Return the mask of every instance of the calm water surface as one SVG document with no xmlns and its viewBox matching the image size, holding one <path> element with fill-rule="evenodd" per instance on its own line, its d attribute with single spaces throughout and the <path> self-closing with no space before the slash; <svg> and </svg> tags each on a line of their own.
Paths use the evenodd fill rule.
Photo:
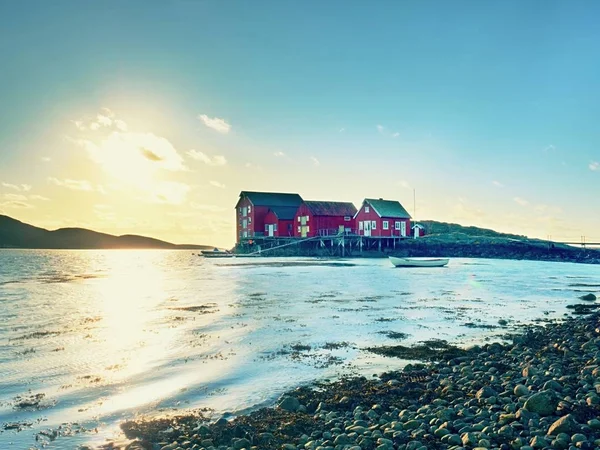
<svg viewBox="0 0 600 450">
<path fill-rule="evenodd" d="M 513 326 L 543 317 L 563 317 L 566 305 L 577 301 L 579 294 L 599 291 L 600 270 L 599 266 L 518 261 L 452 259 L 445 269 L 394 269 L 387 260 L 344 260 L 345 265 L 328 265 L 314 259 L 225 259 L 205 260 L 187 251 L 37 251 L 1 250 L 0 259 L 0 448 L 24 448 L 72 449 L 83 443 L 98 445 L 117 436 L 119 423 L 129 418 L 197 408 L 213 408 L 209 414 L 236 413 L 274 401 L 284 390 L 312 380 L 347 373 L 371 374 L 403 366 L 407 362 L 377 357 L 360 349 L 372 345 L 390 345 L 400 342 L 387 336 L 389 332 L 406 333 L 405 345 L 434 337 L 462 345 L 498 338 Z M 497 326 L 500 318 L 508 320 L 509 328 L 484 328 Z"/>
</svg>

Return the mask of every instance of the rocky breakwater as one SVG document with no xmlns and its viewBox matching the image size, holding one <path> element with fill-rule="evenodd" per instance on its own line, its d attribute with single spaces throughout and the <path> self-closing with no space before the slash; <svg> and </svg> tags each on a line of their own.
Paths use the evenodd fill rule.
<svg viewBox="0 0 600 450">
<path fill-rule="evenodd" d="M 567 450 L 600 448 L 600 326 L 598 313 L 543 326 L 528 326 L 508 344 L 494 343 L 453 352 L 435 352 L 430 355 L 432 362 L 407 366 L 404 371 L 387 373 L 372 379 L 361 377 L 296 389 L 282 397 L 275 408 L 263 408 L 247 416 L 241 416 L 229 421 L 223 418 L 214 423 L 203 423 L 199 420 L 176 420 L 156 426 L 149 423 L 129 422 L 123 428 L 130 438 L 139 439 L 129 445 L 129 449 L 198 450 L 282 449 L 287 450 L 337 450 L 514 449 L 548 449 Z"/>
</svg>

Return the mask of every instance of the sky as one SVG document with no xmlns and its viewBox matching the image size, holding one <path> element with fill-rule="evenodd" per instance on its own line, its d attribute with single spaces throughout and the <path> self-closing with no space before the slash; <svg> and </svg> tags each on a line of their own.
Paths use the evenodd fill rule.
<svg viewBox="0 0 600 450">
<path fill-rule="evenodd" d="M 358 207 L 365 197 L 398 199 L 415 218 L 445 221 L 558 240 L 600 239 L 600 26 L 599 1 L 375 1 L 173 1 L 108 0 L 104 2 L 0 0 L 0 213 L 49 229 L 76 225 L 114 234 L 143 234 L 173 242 L 232 246 L 235 241 L 234 206 L 242 189 L 300 193 L 307 200 L 353 201 Z"/>
</svg>

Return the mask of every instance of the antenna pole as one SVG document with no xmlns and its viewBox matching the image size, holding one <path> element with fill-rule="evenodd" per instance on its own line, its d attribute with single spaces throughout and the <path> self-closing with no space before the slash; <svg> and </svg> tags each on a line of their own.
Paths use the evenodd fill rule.
<svg viewBox="0 0 600 450">
<path fill-rule="evenodd" d="M 413 188 L 413 217 L 416 222 L 416 190 L 417 189 Z"/>
</svg>

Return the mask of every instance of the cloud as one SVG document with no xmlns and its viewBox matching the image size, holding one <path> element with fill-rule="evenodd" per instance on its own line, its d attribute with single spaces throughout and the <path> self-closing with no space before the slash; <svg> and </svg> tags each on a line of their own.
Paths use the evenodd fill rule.
<svg viewBox="0 0 600 450">
<path fill-rule="evenodd" d="M 402 180 L 397 183 L 398 185 L 406 189 L 411 189 L 411 187 L 409 183 L 405 180 Z"/>
<path fill-rule="evenodd" d="M 553 145 L 548 145 L 548 146 L 544 148 L 544 152 L 549 152 L 554 150 L 557 148 Z"/>
<path fill-rule="evenodd" d="M 218 188 L 223 189 L 226 187 L 225 185 L 217 181 L 212 180 L 210 181 L 210 185 L 211 185 Z"/>
<path fill-rule="evenodd" d="M 50 162 L 51 160 L 51 158 L 46 156 L 44 157 L 42 157 L 40 158 L 42 162 Z"/>
<path fill-rule="evenodd" d="M 345 128 L 341 128 L 340 130 L 339 128 L 339 133 L 342 133 L 346 131 L 346 129 Z"/>
<path fill-rule="evenodd" d="M 211 157 L 202 152 L 198 151 L 192 149 L 185 153 L 193 159 L 200 161 L 208 165 L 213 166 L 222 166 L 227 164 L 227 161 L 225 157 L 221 155 L 216 155 Z"/>
<path fill-rule="evenodd" d="M 142 177 L 146 178 L 159 169 L 174 171 L 181 171 L 186 170 L 182 157 L 168 140 L 150 133 L 119 132 L 114 131 L 98 144 L 88 140 L 77 140 L 78 145 L 83 146 L 92 160 L 103 167 L 109 174 L 123 181 L 132 181 Z"/>
<path fill-rule="evenodd" d="M 377 126 L 376 124 L 376 127 L 379 133 L 383 133 L 384 132 L 384 128 L 383 126 L 378 124 Z"/>
<path fill-rule="evenodd" d="M 310 159 L 312 162 L 314 166 L 320 166 L 320 162 L 316 157 L 312 156 L 311 155 Z"/>
<path fill-rule="evenodd" d="M 19 201 L 26 201 L 27 199 L 28 198 L 24 195 L 18 194 L 4 194 L 4 196 L 3 197 L 8 200 Z"/>
<path fill-rule="evenodd" d="M 257 170 L 262 170 L 262 167 L 256 164 L 250 162 L 246 162 L 245 165 L 245 167 L 250 169 Z"/>
<path fill-rule="evenodd" d="M 395 133 L 394 134 L 393 132 L 392 137 L 395 138 L 399 136 L 399 133 L 397 132 Z"/>
<path fill-rule="evenodd" d="M 285 156 L 285 153 L 281 151 L 276 151 L 278 152 L 274 152 L 273 155 L 277 157 L 281 157 Z"/>
<path fill-rule="evenodd" d="M 90 192 L 96 190 L 93 186 L 89 181 L 85 180 L 81 180 L 65 179 L 61 180 L 53 177 L 49 177 L 48 181 L 58 186 L 73 190 L 86 191 Z"/>
<path fill-rule="evenodd" d="M 20 201 L 7 201 L 9 202 L 0 203 L 0 207 L 11 208 L 17 208 L 26 209 L 33 208 L 33 206 L 27 203 Z"/>
<path fill-rule="evenodd" d="M 600 163 L 595 161 L 591 162 L 588 166 L 590 170 L 595 171 L 599 171 L 600 169 Z"/>
<path fill-rule="evenodd" d="M 204 125 L 218 132 L 223 134 L 227 134 L 231 129 L 231 125 L 223 119 L 215 117 L 211 118 L 204 114 L 198 116 L 198 119 L 202 121 Z"/>
<path fill-rule="evenodd" d="M 8 183 L 3 182 L 2 185 L 4 187 L 18 191 L 26 191 L 26 192 L 31 190 L 32 186 L 27 184 L 21 184 L 19 185 Z"/>
<path fill-rule="evenodd" d="M 526 200 L 520 197 L 515 197 L 513 200 L 518 204 L 522 206 L 526 206 L 529 205 L 529 202 Z"/>
<path fill-rule="evenodd" d="M 500 182 L 496 180 L 495 180 L 491 182 L 493 183 L 492 184 L 497 187 L 501 188 L 505 186 Z"/>
<path fill-rule="evenodd" d="M 116 118 L 115 113 L 108 108 L 102 108 L 100 113 L 98 113 L 94 119 L 87 119 L 71 120 L 75 127 L 81 131 L 88 131 L 86 130 L 96 131 L 105 128 L 121 131 L 127 131 L 128 127 L 125 121 Z"/>
<path fill-rule="evenodd" d="M 31 195 L 29 195 L 29 199 L 32 200 L 49 201 L 50 199 L 41 195 L 33 194 Z"/>
<path fill-rule="evenodd" d="M 459 198 L 459 202 L 454 206 L 454 218 L 458 220 L 472 221 L 474 220 L 476 221 L 484 219 L 487 215 L 484 211 L 474 205 L 470 205 L 468 201 L 462 198 Z"/>
</svg>

